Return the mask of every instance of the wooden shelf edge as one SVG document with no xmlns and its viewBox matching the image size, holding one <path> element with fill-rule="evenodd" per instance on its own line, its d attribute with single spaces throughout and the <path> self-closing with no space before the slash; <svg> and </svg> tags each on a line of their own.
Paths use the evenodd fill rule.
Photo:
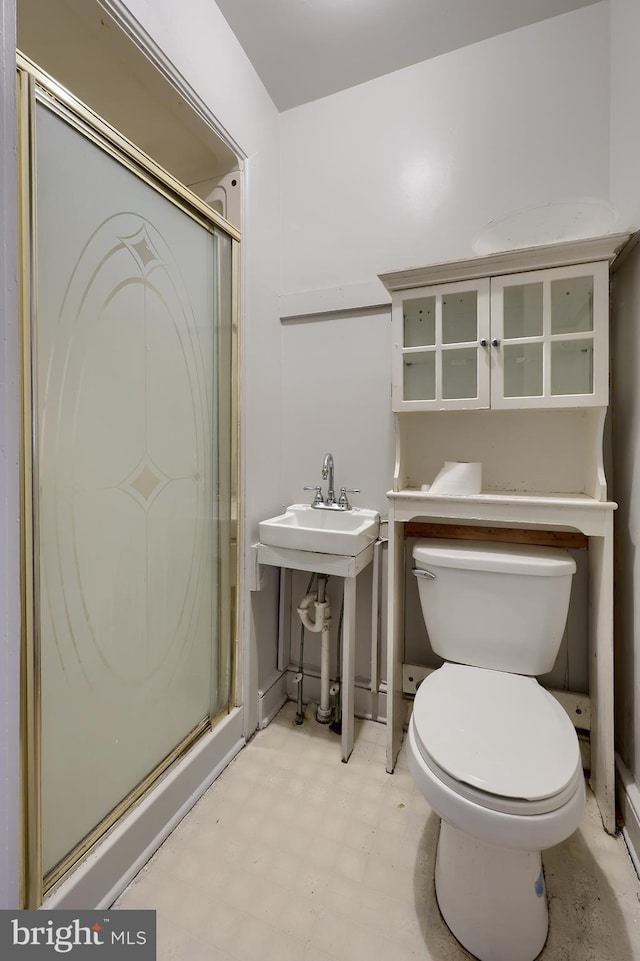
<svg viewBox="0 0 640 961">
<path fill-rule="evenodd" d="M 404 522 L 404 536 L 422 538 L 445 538 L 490 541 L 531 545 L 559 547 L 567 549 L 580 549 L 588 547 L 589 537 L 579 532 L 532 529 L 524 529 L 484 526 L 475 526 L 455 524 L 442 524 L 418 521 Z"/>
</svg>

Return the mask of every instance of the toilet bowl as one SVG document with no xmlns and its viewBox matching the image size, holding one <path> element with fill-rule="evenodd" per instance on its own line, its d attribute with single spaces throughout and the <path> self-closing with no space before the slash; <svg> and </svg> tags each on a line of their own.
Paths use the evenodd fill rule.
<svg viewBox="0 0 640 961">
<path fill-rule="evenodd" d="M 583 809 L 584 783 L 579 745 L 575 730 L 563 707 L 533 678 L 447 663 L 427 677 L 416 693 L 409 731 L 409 760 L 432 808 L 456 827 L 490 843 L 498 843 L 504 846 L 543 850 L 565 840 L 578 826 Z"/>
<path fill-rule="evenodd" d="M 440 655 L 453 658 L 427 676 L 417 691 L 408 734 L 409 767 L 419 788 L 441 820 L 435 871 L 436 897 L 445 922 L 463 946 L 481 961 L 533 961 L 542 949 L 548 933 L 548 916 L 541 851 L 564 841 L 578 828 L 584 810 L 585 792 L 579 744 L 573 724 L 559 702 L 531 676 L 555 659 L 565 623 L 574 562 L 566 552 L 476 544 L 419 542 L 414 549 L 422 606 L 433 647 Z M 460 663 L 461 653 L 473 663 Z"/>
</svg>

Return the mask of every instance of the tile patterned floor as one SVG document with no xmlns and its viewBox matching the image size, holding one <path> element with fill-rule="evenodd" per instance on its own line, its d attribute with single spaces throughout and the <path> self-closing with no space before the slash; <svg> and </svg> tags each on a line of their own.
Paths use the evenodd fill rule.
<svg viewBox="0 0 640 961">
<path fill-rule="evenodd" d="M 357 720 L 355 750 L 348 764 L 340 762 L 338 737 L 314 721 L 312 709 L 303 727 L 294 726 L 295 705 L 289 702 L 267 729 L 257 734 L 197 804 L 116 902 L 116 908 L 155 908 L 158 914 L 158 961 L 462 961 L 471 957 L 452 937 L 439 915 L 432 880 L 439 821 L 415 788 L 402 750 L 394 775 L 385 773 L 385 726 Z M 539 961 L 638 961 L 640 957 L 640 887 L 622 840 L 604 834 L 594 801 L 590 796 L 582 827 L 569 841 L 544 855 L 551 931 Z"/>
</svg>

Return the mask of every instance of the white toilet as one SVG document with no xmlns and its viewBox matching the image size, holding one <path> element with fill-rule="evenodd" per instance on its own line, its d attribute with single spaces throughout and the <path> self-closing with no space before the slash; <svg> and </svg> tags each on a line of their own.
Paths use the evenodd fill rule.
<svg viewBox="0 0 640 961">
<path fill-rule="evenodd" d="M 565 840 L 580 826 L 586 795 L 579 745 L 573 724 L 562 707 L 534 678 L 551 670 L 557 655 L 567 616 L 575 560 L 563 549 L 452 540 L 417 541 L 413 553 L 423 613 L 433 650 L 447 661 L 424 680 L 417 691 L 407 739 L 411 772 L 430 806 L 442 819 L 435 871 L 436 898 L 448 927 L 465 948 L 482 961 L 533 961 L 542 949 L 549 929 L 541 851 Z"/>
</svg>

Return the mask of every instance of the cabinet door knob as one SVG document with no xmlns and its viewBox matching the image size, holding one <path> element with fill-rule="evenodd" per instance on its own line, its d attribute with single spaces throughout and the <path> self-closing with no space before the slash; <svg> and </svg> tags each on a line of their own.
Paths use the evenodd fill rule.
<svg viewBox="0 0 640 961">
<path fill-rule="evenodd" d="M 480 341 L 480 346 L 485 347 L 489 346 L 488 345 L 488 341 L 486 338 L 482 338 Z"/>
<path fill-rule="evenodd" d="M 496 338 L 495 338 L 491 340 L 491 345 L 494 347 L 498 347 L 500 344 L 500 340 Z"/>
</svg>

